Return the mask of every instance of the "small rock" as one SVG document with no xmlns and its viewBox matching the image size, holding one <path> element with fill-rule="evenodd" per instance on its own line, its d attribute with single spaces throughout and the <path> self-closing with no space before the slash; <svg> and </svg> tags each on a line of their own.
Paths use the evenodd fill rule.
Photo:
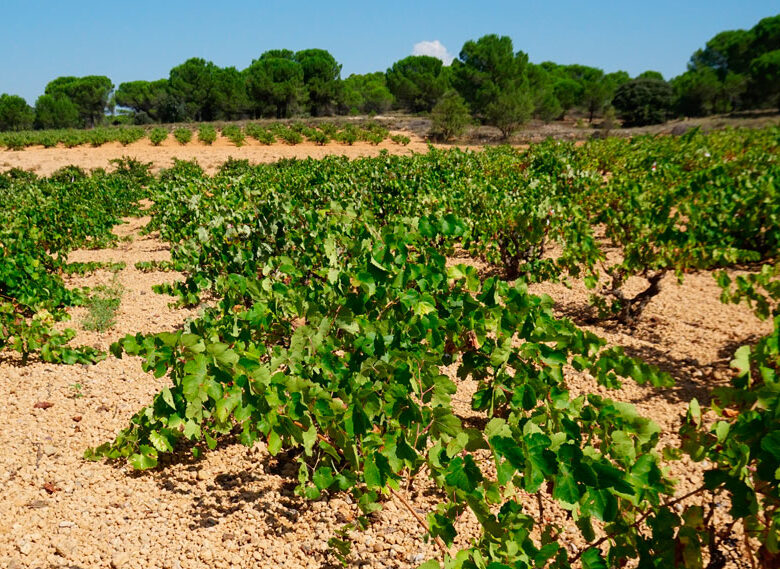
<svg viewBox="0 0 780 569">
<path fill-rule="evenodd" d="M 111 561 L 111 565 L 112 569 L 121 569 L 125 567 L 129 563 L 130 559 L 129 555 L 124 552 L 116 552 L 112 557 Z"/>
<path fill-rule="evenodd" d="M 31 543 L 24 541 L 18 546 L 19 552 L 26 556 L 30 554 L 32 547 Z"/>
<path fill-rule="evenodd" d="M 72 541 L 68 540 L 57 540 L 53 545 L 55 552 L 63 557 L 71 557 L 75 549 L 75 545 Z"/>
<path fill-rule="evenodd" d="M 56 449 L 53 445 L 44 445 L 42 448 L 43 452 L 48 456 L 52 456 L 52 455 L 56 454 L 57 450 Z"/>
<path fill-rule="evenodd" d="M 208 478 L 207 474 L 202 470 L 198 470 L 196 477 L 198 480 L 203 481 L 207 480 Z"/>
<path fill-rule="evenodd" d="M 64 520 L 59 523 L 59 527 L 62 528 L 67 528 L 75 526 L 75 523 L 71 521 Z"/>
<path fill-rule="evenodd" d="M 79 422 L 82 420 L 82 416 L 80 415 L 74 415 L 72 418 L 73 421 L 75 422 Z"/>
</svg>

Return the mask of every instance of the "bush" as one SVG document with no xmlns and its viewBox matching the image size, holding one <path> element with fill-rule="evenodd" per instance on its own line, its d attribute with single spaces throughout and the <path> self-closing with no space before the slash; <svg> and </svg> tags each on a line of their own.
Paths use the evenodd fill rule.
<svg viewBox="0 0 780 569">
<path fill-rule="evenodd" d="M 397 144 L 405 146 L 409 144 L 411 142 L 410 138 L 404 135 L 398 134 L 390 136 L 391 141 Z"/>
<path fill-rule="evenodd" d="M 245 142 L 245 136 L 243 131 L 240 126 L 234 125 L 228 125 L 222 128 L 222 135 L 227 138 L 232 142 L 238 147 L 242 146 Z"/>
<path fill-rule="evenodd" d="M 207 145 L 211 145 L 215 141 L 217 137 L 217 133 L 215 128 L 211 125 L 205 124 L 199 125 L 198 134 L 198 140 L 203 143 Z"/>
<path fill-rule="evenodd" d="M 321 123 L 318 128 L 330 138 L 336 138 L 339 128 L 336 124 L 332 123 Z"/>
<path fill-rule="evenodd" d="M 66 148 L 72 148 L 80 145 L 86 143 L 86 136 L 84 131 L 78 130 L 70 129 L 63 134 L 62 141 Z"/>
<path fill-rule="evenodd" d="M 330 137 L 324 132 L 320 130 L 312 129 L 312 132 L 307 135 L 310 141 L 314 142 L 318 145 L 325 145 L 330 141 Z"/>
<path fill-rule="evenodd" d="M 495 100 L 488 104 L 483 113 L 487 123 L 496 127 L 500 130 L 504 139 L 508 139 L 518 128 L 530 118 L 533 111 L 533 103 L 528 93 L 522 89 L 515 89 L 515 90 L 499 93 Z"/>
<path fill-rule="evenodd" d="M 252 138 L 265 145 L 269 145 L 275 143 L 275 136 L 267 129 L 255 123 L 246 124 L 245 133 Z"/>
<path fill-rule="evenodd" d="M 228 157 L 227 161 L 222 164 L 219 170 L 219 175 L 224 176 L 238 176 L 252 172 L 252 167 L 250 164 L 248 159 L 236 159 L 232 157 Z"/>
<path fill-rule="evenodd" d="M 620 86 L 617 90 L 612 103 L 619 113 L 620 117 L 623 121 L 624 126 L 638 126 L 661 123 L 665 121 L 669 115 L 674 101 L 674 95 L 672 87 L 666 82 L 662 80 L 649 78 L 651 79 L 636 79 Z"/>
<path fill-rule="evenodd" d="M 275 125 L 275 132 L 276 136 L 284 142 L 288 144 L 293 145 L 299 144 L 304 140 L 301 134 L 291 128 L 288 128 L 283 125 Z"/>
<path fill-rule="evenodd" d="M 173 133 L 175 138 L 180 144 L 184 145 L 190 142 L 192 138 L 192 134 L 193 134 L 191 130 L 187 128 L 176 128 Z"/>
<path fill-rule="evenodd" d="M 159 146 L 163 141 L 167 139 L 168 135 L 168 131 L 162 127 L 156 127 L 151 130 L 149 134 L 149 139 L 154 146 Z"/>
<path fill-rule="evenodd" d="M 338 142 L 352 146 L 358 139 L 357 129 L 352 125 L 348 125 L 334 137 Z"/>
<path fill-rule="evenodd" d="M 60 136 L 57 131 L 44 131 L 39 133 L 38 142 L 45 148 L 51 148 L 56 147 L 60 140 Z"/>
<path fill-rule="evenodd" d="M 110 141 L 111 139 L 109 132 L 105 129 L 98 128 L 88 131 L 86 135 L 89 143 L 94 147 L 98 147 Z"/>
<path fill-rule="evenodd" d="M 431 138 L 442 141 L 447 141 L 462 134 L 471 121 L 471 116 L 467 105 L 462 97 L 456 91 L 448 91 L 441 98 L 434 107 L 431 113 L 432 125 L 429 135 Z"/>
<path fill-rule="evenodd" d="M 159 179 L 161 182 L 174 181 L 181 181 L 192 180 L 201 178 L 204 174 L 203 170 L 195 159 L 188 161 L 174 158 L 172 168 L 160 170 Z"/>
<path fill-rule="evenodd" d="M 116 138 L 124 147 L 131 143 L 135 142 L 143 137 L 145 133 L 143 128 L 138 127 L 121 128 L 117 134 Z"/>
<path fill-rule="evenodd" d="M 27 145 L 28 138 L 24 134 L 20 133 L 13 132 L 11 133 L 6 133 L 3 138 L 3 144 L 10 150 L 23 150 Z"/>
<path fill-rule="evenodd" d="M 152 162 L 145 163 L 131 157 L 123 156 L 122 157 L 109 160 L 109 163 L 115 167 L 113 174 L 131 180 L 140 185 L 147 185 L 154 181 L 154 177 L 150 171 L 153 166 Z"/>
</svg>

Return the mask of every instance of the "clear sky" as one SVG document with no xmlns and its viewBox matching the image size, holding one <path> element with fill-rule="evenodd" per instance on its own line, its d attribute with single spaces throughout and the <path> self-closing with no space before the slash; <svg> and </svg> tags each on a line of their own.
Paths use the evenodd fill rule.
<svg viewBox="0 0 780 569">
<path fill-rule="evenodd" d="M 246 67 L 265 50 L 279 48 L 297 50 L 314 47 L 328 49 L 343 66 L 342 76 L 381 70 L 413 52 L 418 43 L 418 51 L 437 49 L 456 57 L 465 41 L 491 33 L 511 36 L 516 50 L 526 51 L 533 62 L 583 63 L 609 71 L 626 70 L 633 76 L 649 69 L 661 71 L 667 79 L 683 72 L 690 55 L 716 33 L 727 29 L 750 28 L 760 19 L 780 12 L 779 0 L 642 0 L 563 0 L 546 2 L 539 0 L 424 1 L 271 0 L 263 1 L 139 0 L 120 2 L 85 0 L 4 0 L 0 27 L 0 93 L 20 94 L 32 104 L 48 82 L 59 76 L 108 75 L 116 85 L 127 80 L 167 78 L 169 69 L 191 57 L 200 56 L 221 66 Z"/>
</svg>

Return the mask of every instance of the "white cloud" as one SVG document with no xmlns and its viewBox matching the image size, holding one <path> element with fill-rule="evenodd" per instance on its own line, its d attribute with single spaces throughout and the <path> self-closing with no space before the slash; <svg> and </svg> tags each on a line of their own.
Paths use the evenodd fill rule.
<svg viewBox="0 0 780 569">
<path fill-rule="evenodd" d="M 438 39 L 434 41 L 422 41 L 414 45 L 412 53 L 414 55 L 426 55 L 435 57 L 443 61 L 445 65 L 449 65 L 455 57 L 449 53 L 447 49 Z"/>
</svg>

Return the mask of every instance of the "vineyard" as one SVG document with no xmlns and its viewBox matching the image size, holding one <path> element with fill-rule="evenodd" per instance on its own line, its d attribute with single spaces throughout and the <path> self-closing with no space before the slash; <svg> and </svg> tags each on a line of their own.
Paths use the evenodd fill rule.
<svg viewBox="0 0 780 569">
<path fill-rule="evenodd" d="M 126 146 L 147 137 L 153 145 L 158 146 L 172 135 L 182 145 L 189 143 L 195 133 L 198 142 L 209 146 L 217 139 L 217 128 L 208 124 L 201 124 L 195 129 L 182 126 L 172 129 L 161 126 L 146 128 L 140 126 L 102 127 L 88 130 L 74 129 L 58 129 L 35 131 L 7 132 L 0 133 L 0 148 L 4 147 L 10 150 L 22 150 L 32 146 L 72 148 L 87 145 L 95 148 L 114 141 Z M 389 138 L 395 143 L 406 146 L 410 139 L 400 134 L 390 135 L 389 131 L 376 122 L 368 121 L 364 126 L 347 123 L 323 122 L 316 124 L 307 124 L 301 121 L 289 122 L 250 122 L 245 125 L 227 124 L 220 129 L 220 134 L 237 147 L 244 145 L 248 137 L 264 145 L 270 145 L 276 142 L 293 145 L 308 141 L 320 145 L 335 143 L 350 145 L 360 141 L 376 145 Z"/>
<path fill-rule="evenodd" d="M 24 368 L 47 364 L 106 365 L 130 358 L 157 382 L 145 405 L 121 416 L 125 429 L 81 446 L 87 469 L 126 465 L 151 477 L 246 445 L 283 465 L 294 497 L 316 504 L 351 504 L 355 508 L 310 556 L 312 566 L 374 565 L 361 540 L 388 509 L 411 518 L 422 553 L 381 558 L 383 567 L 453 568 L 780 567 L 780 308 L 779 128 L 597 140 L 579 146 L 550 140 L 523 150 L 501 147 L 475 152 L 430 149 L 429 153 L 356 159 L 288 160 L 255 166 L 233 159 L 210 177 L 194 162 L 180 161 L 153 177 L 148 164 L 123 158 L 106 173 L 66 168 L 45 179 L 16 169 L 0 175 L 0 356 Z M 661 292 L 702 276 L 717 287 L 723 305 L 742 304 L 754 313 L 750 344 L 729 346 L 730 371 L 684 402 L 673 432 L 626 400 L 634 385 L 659 398 L 677 392 L 679 382 L 698 370 L 652 362 L 602 337 L 616 330 L 628 336 L 644 325 Z M 170 248 L 170 257 L 139 261 L 131 270 L 165 275 L 148 294 L 189 311 L 185 324 L 122 336 L 107 349 L 73 342 L 76 331 L 65 327 L 71 314 L 95 295 L 88 288 L 68 286 L 74 273 L 122 271 L 106 262 L 72 262 L 72 251 L 126 246 L 116 232 L 125 217 L 149 216 L 142 230 Z M 583 288 L 588 302 L 563 308 L 542 290 Z M 680 488 L 679 477 L 684 471 L 695 471 L 696 485 Z M 238 565 L 256 560 L 250 540 Z M 432 505 L 424 511 L 410 496 L 424 494 Z M 344 131 L 305 133 L 336 140 Z M 253 138 L 285 133 L 244 129 Z"/>
</svg>

